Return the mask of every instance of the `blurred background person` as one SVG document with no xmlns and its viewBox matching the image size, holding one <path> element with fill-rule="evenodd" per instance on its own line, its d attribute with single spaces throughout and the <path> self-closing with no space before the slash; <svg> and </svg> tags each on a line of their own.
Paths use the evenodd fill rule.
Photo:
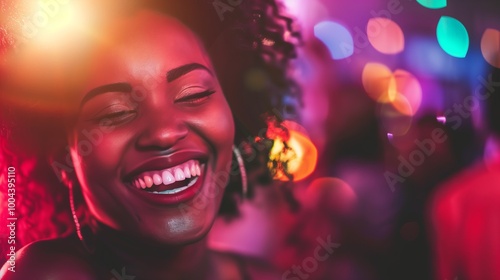
<svg viewBox="0 0 500 280">
<path fill-rule="evenodd" d="M 492 83 L 487 85 L 474 94 L 483 94 L 487 97 L 484 103 L 484 117 L 487 129 L 485 136 L 483 157 L 469 167 L 463 170 L 441 185 L 434 194 L 429 213 L 429 217 L 432 228 L 435 273 L 436 279 L 457 279 L 484 280 L 500 278 L 500 218 L 500 77 L 500 69 L 492 68 L 485 72 L 486 77 L 490 75 Z"/>
</svg>

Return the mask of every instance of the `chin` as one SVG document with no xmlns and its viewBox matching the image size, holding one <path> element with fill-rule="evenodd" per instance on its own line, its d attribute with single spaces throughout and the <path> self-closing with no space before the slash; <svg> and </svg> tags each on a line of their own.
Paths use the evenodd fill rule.
<svg viewBox="0 0 500 280">
<path fill-rule="evenodd" d="M 215 213 L 208 215 L 206 213 L 202 213 L 203 217 L 199 217 L 187 215 L 173 218 L 163 222 L 164 223 L 162 227 L 157 227 L 142 233 L 143 238 L 159 245 L 171 246 L 188 245 L 199 241 L 205 238 L 210 230 L 215 219 Z"/>
</svg>

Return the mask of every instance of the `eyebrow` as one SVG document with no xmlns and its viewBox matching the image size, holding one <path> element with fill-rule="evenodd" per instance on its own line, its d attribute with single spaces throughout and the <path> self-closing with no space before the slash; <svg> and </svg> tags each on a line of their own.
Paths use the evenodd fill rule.
<svg viewBox="0 0 500 280">
<path fill-rule="evenodd" d="M 85 95 L 80 104 L 80 108 L 81 107 L 88 101 L 94 97 L 101 94 L 109 92 L 116 92 L 131 93 L 132 91 L 132 86 L 128 83 L 115 83 L 111 84 L 107 84 L 102 86 L 100 86 L 91 90 Z"/>
<path fill-rule="evenodd" d="M 205 66 L 201 64 L 197 63 L 191 63 L 173 69 L 168 71 L 166 76 L 167 82 L 171 82 L 187 74 L 192 71 L 200 69 L 202 70 L 206 70 L 208 72 L 213 76 L 213 75 L 212 71 Z"/>
<path fill-rule="evenodd" d="M 101 94 L 110 92 L 114 92 L 131 93 L 133 88 L 131 84 L 122 82 L 120 83 L 116 83 L 103 85 L 93 89 L 88 92 L 81 101 L 80 106 L 81 107 L 87 102 L 94 97 Z M 205 66 L 201 64 L 197 63 L 192 63 L 183 65 L 176 68 L 172 69 L 167 72 L 166 77 L 167 82 L 171 82 L 195 70 L 204 70 L 208 72 L 213 76 L 212 71 Z"/>
</svg>

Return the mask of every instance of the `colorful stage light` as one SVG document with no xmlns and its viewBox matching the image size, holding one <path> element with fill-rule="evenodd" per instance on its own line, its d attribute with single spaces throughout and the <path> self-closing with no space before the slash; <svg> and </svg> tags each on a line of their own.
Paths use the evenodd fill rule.
<svg viewBox="0 0 500 280">
<path fill-rule="evenodd" d="M 463 58 L 466 56 L 469 48 L 469 36 L 467 31 L 464 25 L 458 20 L 454 18 L 447 16 L 442 16 L 438 23 L 436 31 L 438 43 L 445 52 L 454 57 Z"/>
<path fill-rule="evenodd" d="M 370 42 L 373 47 L 378 51 L 384 54 L 396 54 L 404 51 L 405 41 L 403 32 L 398 24 L 391 20 L 386 18 L 377 17 L 369 20 L 367 26 L 367 35 Z"/>
<path fill-rule="evenodd" d="M 338 60 L 346 58 L 352 55 L 354 51 L 354 45 L 352 36 L 348 30 L 342 25 L 338 23 L 331 21 L 324 21 L 319 23 L 314 26 L 314 33 L 317 38 L 324 43 L 330 52 L 333 59 Z"/>
</svg>

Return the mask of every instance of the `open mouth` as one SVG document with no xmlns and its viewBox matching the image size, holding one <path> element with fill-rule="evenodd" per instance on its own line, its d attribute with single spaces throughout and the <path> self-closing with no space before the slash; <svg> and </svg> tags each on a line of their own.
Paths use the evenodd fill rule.
<svg viewBox="0 0 500 280">
<path fill-rule="evenodd" d="M 155 194 L 164 195 L 174 194 L 186 190 L 195 184 L 199 179 L 205 166 L 197 160 L 192 159 L 178 165 L 166 169 L 143 172 L 133 177 L 130 184 L 135 188 Z"/>
</svg>

